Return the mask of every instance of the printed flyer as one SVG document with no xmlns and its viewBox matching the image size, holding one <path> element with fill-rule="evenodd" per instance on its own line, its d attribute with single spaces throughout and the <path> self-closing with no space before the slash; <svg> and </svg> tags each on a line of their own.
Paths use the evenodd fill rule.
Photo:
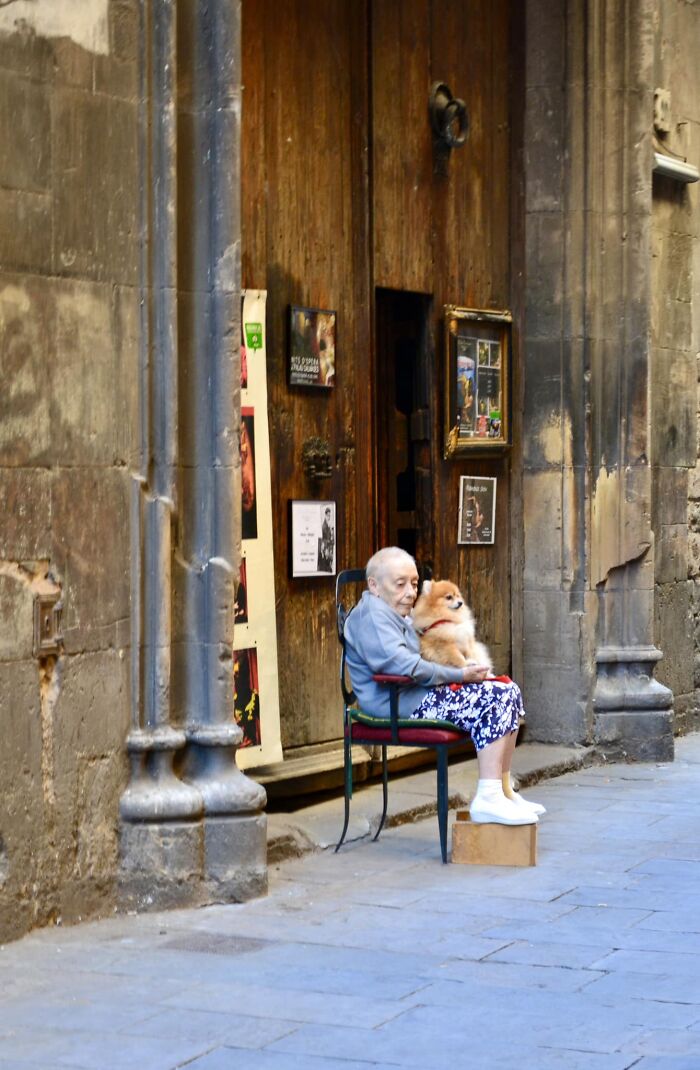
<svg viewBox="0 0 700 1070">
<path fill-rule="evenodd" d="M 242 770 L 282 760 L 279 708 L 269 441 L 267 411 L 266 341 L 265 332 L 266 291 L 244 291 L 242 306 L 241 371 L 241 492 L 242 560 L 236 597 L 234 631 L 234 717 L 244 733 L 244 739 L 237 753 L 237 763 Z"/>
<path fill-rule="evenodd" d="M 458 533 L 458 544 L 495 544 L 496 478 L 487 477 L 460 476 L 460 499 Z"/>
</svg>

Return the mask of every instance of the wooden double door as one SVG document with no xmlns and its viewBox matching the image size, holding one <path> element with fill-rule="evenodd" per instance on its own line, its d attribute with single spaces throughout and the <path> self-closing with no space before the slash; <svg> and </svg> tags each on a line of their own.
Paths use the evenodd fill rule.
<svg viewBox="0 0 700 1070">
<path fill-rule="evenodd" d="M 242 270 L 244 287 L 267 289 L 268 380 L 273 512 L 279 519 L 274 538 L 282 740 L 285 750 L 331 742 L 340 736 L 333 581 L 289 578 L 288 499 L 328 499 L 337 502 L 337 568 L 361 565 L 379 545 L 398 541 L 464 588 L 500 669 L 509 666 L 511 643 L 511 557 L 510 454 L 488 459 L 443 460 L 445 381 L 441 321 L 444 304 L 503 309 L 514 305 L 511 269 L 515 196 L 512 185 L 514 79 L 518 5 L 496 0 L 242 0 Z M 288 385 L 288 306 L 337 310 L 335 386 L 329 391 Z M 488 547 L 457 546 L 459 475 L 484 474 L 498 477 L 496 544 Z M 445 82 L 467 105 L 471 128 L 466 145 L 447 154 L 436 151 L 428 114 L 429 91 L 435 81 Z M 308 479 L 301 465 L 303 443 L 313 435 L 329 443 L 333 476 L 323 481 Z"/>
</svg>

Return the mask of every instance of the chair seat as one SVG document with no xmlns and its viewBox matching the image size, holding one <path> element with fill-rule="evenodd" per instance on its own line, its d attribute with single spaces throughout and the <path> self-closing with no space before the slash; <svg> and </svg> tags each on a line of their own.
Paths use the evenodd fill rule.
<svg viewBox="0 0 700 1070">
<path fill-rule="evenodd" d="M 414 727 L 410 728 L 398 728 L 398 744 L 431 746 L 469 740 L 469 736 L 457 729 Z M 391 727 L 370 727 L 363 723 L 353 722 L 351 728 L 351 737 L 353 742 L 370 743 L 392 743 Z"/>
</svg>

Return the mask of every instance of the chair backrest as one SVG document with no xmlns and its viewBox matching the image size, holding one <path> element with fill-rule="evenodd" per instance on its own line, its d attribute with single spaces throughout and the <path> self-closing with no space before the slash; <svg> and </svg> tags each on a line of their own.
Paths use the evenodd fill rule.
<svg viewBox="0 0 700 1070">
<path fill-rule="evenodd" d="M 347 591 L 342 590 L 349 584 L 365 584 L 365 570 L 361 568 L 343 570 L 338 573 L 336 581 L 336 616 L 338 636 L 341 645 L 340 684 L 346 711 L 348 707 L 355 703 L 356 697 L 348 681 L 346 671 L 346 654 L 344 632 L 345 621 L 356 603 L 356 598 L 348 605 Z"/>
</svg>

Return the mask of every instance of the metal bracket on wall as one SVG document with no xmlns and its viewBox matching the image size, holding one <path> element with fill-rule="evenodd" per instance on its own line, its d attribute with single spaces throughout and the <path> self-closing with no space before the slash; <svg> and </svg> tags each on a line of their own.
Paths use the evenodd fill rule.
<svg viewBox="0 0 700 1070">
<path fill-rule="evenodd" d="M 333 473 L 330 452 L 330 444 L 326 441 L 317 436 L 311 436 L 304 441 L 302 448 L 302 467 L 306 476 L 311 479 L 330 479 Z"/>
<path fill-rule="evenodd" d="M 61 626 L 63 605 L 58 594 L 42 594 L 36 596 L 34 602 L 34 656 L 39 658 L 59 654 L 63 641 Z"/>
</svg>

